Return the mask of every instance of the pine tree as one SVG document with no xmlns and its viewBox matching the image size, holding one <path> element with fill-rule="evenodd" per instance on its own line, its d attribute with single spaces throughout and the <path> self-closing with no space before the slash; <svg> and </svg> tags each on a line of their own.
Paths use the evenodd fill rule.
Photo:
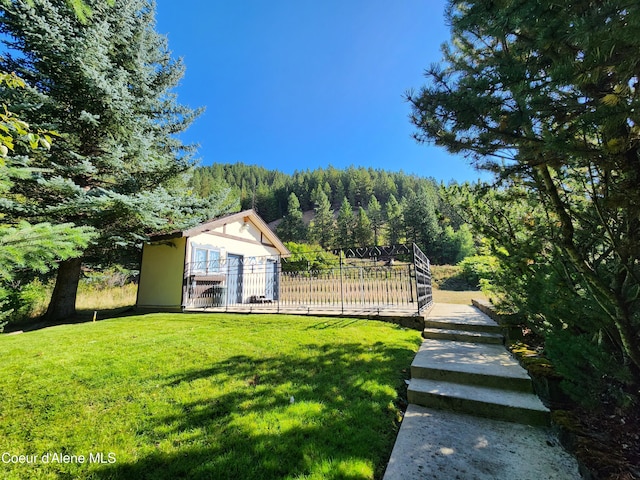
<svg viewBox="0 0 640 480">
<path fill-rule="evenodd" d="M 372 196 L 367 208 L 367 213 L 371 223 L 370 227 L 372 228 L 373 232 L 373 240 L 375 245 L 379 245 L 379 235 L 382 230 L 384 223 L 384 217 L 382 212 L 382 208 L 375 195 Z"/>
<path fill-rule="evenodd" d="M 306 242 L 307 232 L 307 228 L 303 220 L 303 214 L 300 208 L 300 204 L 296 195 L 292 192 L 289 197 L 287 214 L 277 228 L 276 232 L 282 241 L 301 243 Z"/>
<path fill-rule="evenodd" d="M 355 220 L 354 232 L 353 234 L 355 246 L 362 247 L 370 246 L 374 236 L 372 228 L 372 223 L 364 208 L 359 207 L 358 214 Z"/>
<path fill-rule="evenodd" d="M 435 193 L 429 190 L 425 187 L 421 187 L 417 192 L 411 192 L 407 198 L 407 202 L 403 214 L 408 238 L 415 243 L 431 258 L 436 252 L 437 241 L 441 230 L 437 220 L 436 209 L 436 200 Z"/>
<path fill-rule="evenodd" d="M 317 207 L 321 202 L 322 204 L 323 194 L 325 198 L 327 196 L 326 195 L 322 189 L 317 186 L 311 190 L 310 196 L 310 200 L 314 208 L 318 208 Z"/>
<path fill-rule="evenodd" d="M 37 154 L 37 149 L 50 148 L 52 132 L 33 133 L 27 124 L 12 113 L 8 105 L 2 103 L 0 117 L 0 186 L 0 197 L 5 213 L 0 216 L 0 332 L 12 311 L 8 306 L 10 297 L 18 297 L 20 287 L 12 282 L 19 271 L 46 273 L 57 261 L 78 255 L 87 245 L 93 234 L 92 229 L 85 227 L 76 227 L 71 224 L 52 225 L 48 223 L 31 224 L 24 220 L 19 221 L 7 215 L 12 211 L 23 210 L 28 199 L 8 194 L 16 182 L 30 176 L 32 172 L 29 166 L 30 160 L 29 156 Z M 9 90 L 26 88 L 26 84 L 14 74 L 0 72 L 0 88 Z"/>
<path fill-rule="evenodd" d="M 354 171 L 354 175 L 352 179 L 353 188 L 354 192 L 354 196 L 352 206 L 357 207 L 367 205 L 373 192 L 373 184 L 370 173 L 369 171 L 363 168 L 359 168 Z"/>
<path fill-rule="evenodd" d="M 0 29 L 8 53 L 0 63 L 2 70 L 16 72 L 34 88 L 19 93 L 3 91 L 3 98 L 25 108 L 16 112 L 35 128 L 53 128 L 62 135 L 48 152 L 34 161 L 34 166 L 45 168 L 12 188 L 12 193 L 39 200 L 24 216 L 54 223 L 70 223 L 94 228 L 99 235 L 82 256 L 61 261 L 47 315 L 52 321 L 75 313 L 75 297 L 82 263 L 104 264 L 126 260 L 148 232 L 184 226 L 231 207 L 213 198 L 206 202 L 180 198 L 176 192 L 183 187 L 182 176 L 192 165 L 190 158 L 192 151 L 173 136 L 187 127 L 199 113 L 178 104 L 171 91 L 183 74 L 183 64 L 172 60 L 164 38 L 154 31 L 154 4 L 145 0 L 119 0 L 113 9 L 101 0 L 85 1 L 92 11 L 85 23 L 68 4 L 52 0 L 34 0 L 32 6 L 20 1 L 8 2 L 0 15 Z M 206 207 L 194 216 L 194 210 Z"/>
<path fill-rule="evenodd" d="M 504 285 L 504 294 L 532 319 L 543 318 L 549 347 L 569 371 L 592 367 L 591 379 L 613 378 L 608 371 L 599 371 L 597 365 L 614 364 L 619 372 L 628 372 L 627 380 L 618 375 L 623 390 L 637 394 L 640 383 L 640 263 L 640 118 L 639 78 L 640 64 L 640 3 L 619 0 L 560 2 L 545 0 L 530 2 L 475 0 L 448 2 L 447 16 L 453 32 L 452 41 L 443 48 L 444 62 L 427 70 L 428 86 L 407 97 L 413 108 L 412 121 L 419 128 L 416 138 L 446 147 L 450 152 L 468 154 L 479 168 L 496 173 L 504 189 L 494 193 L 480 192 L 484 204 L 471 205 L 479 226 L 494 243 L 495 251 L 505 250 L 501 268 L 510 275 L 510 285 Z M 572 360 L 556 337 L 566 342 L 572 335 L 577 346 L 584 342 L 585 348 L 575 348 Z M 593 352 L 612 361 L 604 362 L 579 352 Z M 541 299 L 540 291 L 550 293 Z"/>
<path fill-rule="evenodd" d="M 397 186 L 392 176 L 389 172 L 383 171 L 379 171 L 374 184 L 374 194 L 379 202 L 384 205 L 389 201 L 391 195 L 397 195 L 398 191 Z"/>
<path fill-rule="evenodd" d="M 339 177 L 336 181 L 335 186 L 333 190 L 333 194 L 332 205 L 336 206 L 337 207 L 339 203 L 346 195 L 345 189 L 342 181 Z"/>
<path fill-rule="evenodd" d="M 388 202 L 385 208 L 385 214 L 387 222 L 387 237 L 389 245 L 399 244 L 405 237 L 403 209 L 401 205 L 393 194 L 391 194 Z"/>
<path fill-rule="evenodd" d="M 318 201 L 315 211 L 315 216 L 313 221 L 311 222 L 309 234 L 312 240 L 324 248 L 328 248 L 334 246 L 335 232 L 335 221 L 329 200 L 322 190 L 320 190 L 317 197 Z"/>
<path fill-rule="evenodd" d="M 337 234 L 336 243 L 341 247 L 350 247 L 354 245 L 354 235 L 355 219 L 352 207 L 348 199 L 344 197 L 337 215 Z"/>
</svg>

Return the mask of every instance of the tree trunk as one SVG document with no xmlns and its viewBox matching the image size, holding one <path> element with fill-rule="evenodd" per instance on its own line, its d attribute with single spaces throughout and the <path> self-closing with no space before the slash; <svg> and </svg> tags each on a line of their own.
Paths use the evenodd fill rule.
<svg viewBox="0 0 640 480">
<path fill-rule="evenodd" d="M 60 262 L 55 285 L 47 311 L 44 317 L 46 321 L 56 321 L 71 317 L 76 314 L 75 304 L 82 263 L 82 258 L 74 258 Z"/>
</svg>

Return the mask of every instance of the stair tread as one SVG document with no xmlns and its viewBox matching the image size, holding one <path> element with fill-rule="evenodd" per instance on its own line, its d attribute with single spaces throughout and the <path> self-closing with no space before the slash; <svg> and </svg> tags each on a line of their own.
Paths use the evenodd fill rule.
<svg viewBox="0 0 640 480">
<path fill-rule="evenodd" d="M 453 321 L 441 318 L 435 319 L 426 318 L 425 321 L 425 327 L 430 328 L 439 328 L 472 331 L 482 331 L 490 333 L 502 333 L 502 328 L 496 323 L 491 324 L 481 323 L 470 323 L 459 321 Z"/>
<path fill-rule="evenodd" d="M 428 327 L 424 328 L 424 332 L 435 333 L 449 334 L 456 335 L 463 335 L 467 336 L 478 337 L 497 338 L 502 339 L 503 335 L 499 333 L 494 333 L 478 331 L 461 330 L 457 329 L 452 329 L 436 328 Z"/>
<path fill-rule="evenodd" d="M 545 413 L 549 411 L 535 394 L 478 386 L 466 385 L 450 382 L 436 380 L 418 379 L 411 379 L 408 390 L 414 392 L 473 401 L 505 407 L 511 407 L 540 412 Z"/>
<path fill-rule="evenodd" d="M 497 323 L 487 315 L 483 313 L 477 308 L 465 305 L 438 304 L 437 302 L 427 316 L 428 321 L 456 324 L 474 325 L 479 326 L 498 327 Z"/>
<path fill-rule="evenodd" d="M 447 340 L 425 339 L 411 364 L 411 369 L 427 369 L 478 374 L 478 375 L 503 377 L 509 379 L 523 380 L 530 381 L 529 375 L 505 349 L 503 345 L 472 343 Z"/>
<path fill-rule="evenodd" d="M 485 343 L 498 344 L 502 345 L 504 341 L 504 337 L 500 334 L 474 331 L 451 330 L 431 328 L 425 328 L 422 333 L 422 337 L 429 339 L 436 339 L 468 342 L 475 343 Z"/>
</svg>

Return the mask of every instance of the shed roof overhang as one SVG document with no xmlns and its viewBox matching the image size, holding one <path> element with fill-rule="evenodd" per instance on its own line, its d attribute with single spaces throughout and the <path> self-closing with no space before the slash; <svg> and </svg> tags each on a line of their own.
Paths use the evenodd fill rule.
<svg viewBox="0 0 640 480">
<path fill-rule="evenodd" d="M 278 251 L 280 255 L 289 256 L 290 252 L 274 232 L 268 226 L 260 216 L 253 209 L 249 209 L 229 215 L 225 215 L 208 221 L 204 223 L 186 230 L 176 231 L 163 234 L 151 235 L 149 241 L 152 242 L 160 242 L 183 237 L 192 237 L 201 233 L 205 233 L 216 228 L 221 227 L 228 223 L 237 222 L 247 223 L 250 222 L 259 230 L 267 241 Z"/>
</svg>

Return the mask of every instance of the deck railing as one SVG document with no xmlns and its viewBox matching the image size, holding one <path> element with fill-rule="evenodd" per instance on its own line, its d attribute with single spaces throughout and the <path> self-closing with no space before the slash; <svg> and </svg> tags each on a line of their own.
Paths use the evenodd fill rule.
<svg viewBox="0 0 640 480">
<path fill-rule="evenodd" d="M 358 256 L 347 257 L 356 250 L 339 252 L 332 264 L 324 264 L 321 269 L 312 261 L 301 261 L 299 255 L 293 260 L 277 256 L 255 257 L 224 257 L 211 262 L 195 262 L 187 265 L 184 281 L 184 308 L 216 308 L 226 310 L 235 310 L 259 305 L 261 309 L 284 311 L 289 309 L 334 310 L 343 313 L 350 311 L 361 311 L 406 310 L 419 314 L 431 304 L 431 278 L 428 258 L 415 246 L 411 249 L 403 249 L 386 250 L 396 252 L 391 257 L 375 256 L 368 258 L 362 256 L 364 249 L 358 249 Z M 376 247 L 376 253 L 382 248 L 392 247 Z"/>
<path fill-rule="evenodd" d="M 415 273 L 418 307 L 418 312 L 421 313 L 433 304 L 432 279 L 431 275 L 430 262 L 426 255 L 421 251 L 417 245 L 413 244 L 413 261 L 415 268 Z"/>
</svg>

